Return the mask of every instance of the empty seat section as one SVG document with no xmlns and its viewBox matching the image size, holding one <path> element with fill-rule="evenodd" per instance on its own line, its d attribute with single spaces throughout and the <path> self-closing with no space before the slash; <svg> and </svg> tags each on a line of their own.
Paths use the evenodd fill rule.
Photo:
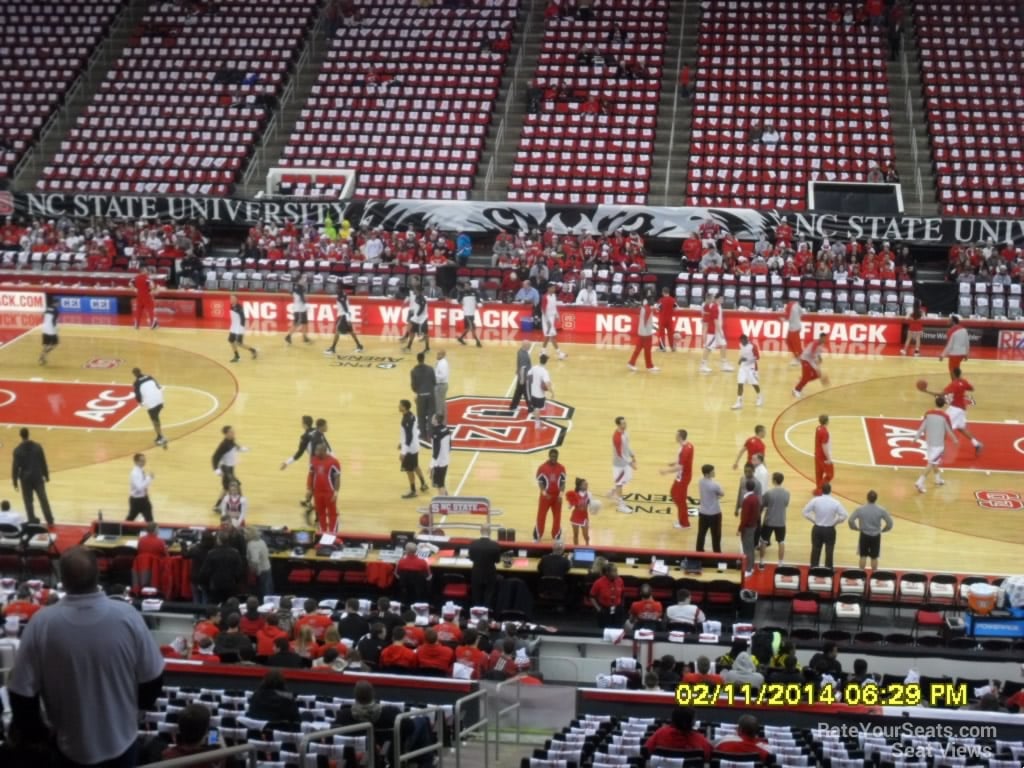
<svg viewBox="0 0 1024 768">
<path fill-rule="evenodd" d="M 425 8 L 416 0 L 362 0 L 357 3 L 359 24 L 340 24 L 319 75 L 285 148 L 281 165 L 294 168 L 348 167 L 357 169 L 355 197 L 467 199 L 472 188 L 500 86 L 517 17 L 519 0 L 495 0 L 456 10 L 439 6 Z"/>
<path fill-rule="evenodd" d="M 945 0 L 919 0 L 914 4 L 926 110 L 935 166 L 937 190 L 941 212 L 946 215 L 988 217 L 1018 217 L 1024 208 L 1024 160 L 1021 125 L 1024 118 L 1024 104 L 1019 97 L 1024 83 L 1024 49 L 1020 45 L 1024 28 L 1015 0 L 981 0 L 967 4 Z"/>
<path fill-rule="evenodd" d="M 807 181 L 863 182 L 874 164 L 881 169 L 892 163 L 894 142 L 887 84 L 887 43 L 881 30 L 865 25 L 848 26 L 828 21 L 826 2 L 794 3 L 789 0 L 705 0 L 701 18 L 686 201 L 690 206 L 805 209 Z"/>
<path fill-rule="evenodd" d="M 264 129 L 318 11 L 316 0 L 276 0 L 273 4 L 254 0 L 221 0 L 214 5 L 152 4 L 93 98 L 67 136 L 51 165 L 45 169 L 38 186 L 46 191 L 186 195 L 228 195 Z"/>
<path fill-rule="evenodd" d="M 108 0 L 55 0 L 45 3 L 6 1 L 0 9 L 0 72 L 5 86 L 0 93 L 0 180 L 8 178 L 77 81 L 97 45 L 107 37 L 111 24 L 125 3 Z"/>
<path fill-rule="evenodd" d="M 646 204 L 649 188 L 668 23 L 668 3 L 664 0 L 640 3 L 629 0 L 595 0 L 592 19 L 552 17 L 546 23 L 528 110 L 509 182 L 509 200 L 591 204 Z"/>
</svg>

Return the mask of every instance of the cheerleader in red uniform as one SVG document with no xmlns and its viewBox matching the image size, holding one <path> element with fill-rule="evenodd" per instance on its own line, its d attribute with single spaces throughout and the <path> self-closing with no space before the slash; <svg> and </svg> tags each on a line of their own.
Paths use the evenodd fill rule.
<svg viewBox="0 0 1024 768">
<path fill-rule="evenodd" d="M 582 532 L 585 545 L 589 546 L 590 542 L 589 535 L 589 516 L 592 511 L 596 515 L 600 507 L 600 502 L 590 497 L 587 480 L 582 478 L 576 478 L 574 490 L 567 493 L 565 498 L 569 505 L 571 512 L 570 521 L 573 533 L 573 546 L 578 545 L 580 532 Z"/>
</svg>

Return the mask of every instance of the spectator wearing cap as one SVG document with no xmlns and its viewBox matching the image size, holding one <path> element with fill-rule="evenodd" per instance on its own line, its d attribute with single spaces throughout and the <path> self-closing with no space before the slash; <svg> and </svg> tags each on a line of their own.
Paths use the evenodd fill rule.
<svg viewBox="0 0 1024 768">
<path fill-rule="evenodd" d="M 442 620 L 433 628 L 438 637 L 439 642 L 456 646 L 462 641 L 462 631 L 459 625 L 455 620 L 456 613 L 454 606 L 447 606 L 442 608 L 441 616 Z"/>
</svg>

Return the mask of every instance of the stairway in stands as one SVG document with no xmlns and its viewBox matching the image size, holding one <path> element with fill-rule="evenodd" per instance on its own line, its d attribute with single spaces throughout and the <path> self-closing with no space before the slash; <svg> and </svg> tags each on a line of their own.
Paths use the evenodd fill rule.
<svg viewBox="0 0 1024 768">
<path fill-rule="evenodd" d="M 12 188 L 21 191 L 35 191 L 36 185 L 44 169 L 58 151 L 66 135 L 92 100 L 107 76 L 108 71 L 125 49 L 133 32 L 145 14 L 148 4 L 147 0 L 130 0 L 114 22 L 107 38 L 98 48 L 71 97 L 42 134 L 31 158 L 26 161 L 14 178 Z"/>
</svg>

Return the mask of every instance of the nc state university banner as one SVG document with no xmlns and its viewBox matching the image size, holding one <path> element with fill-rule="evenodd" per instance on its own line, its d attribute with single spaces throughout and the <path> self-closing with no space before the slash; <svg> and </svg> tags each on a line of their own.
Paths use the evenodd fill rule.
<svg viewBox="0 0 1024 768">
<path fill-rule="evenodd" d="M 31 217 L 110 217 L 120 219 L 186 221 L 202 220 L 217 225 L 249 225 L 254 223 L 323 222 L 328 215 L 336 222 L 345 217 L 355 226 L 382 227 L 391 229 L 430 228 L 479 234 L 552 227 L 558 233 L 589 231 L 638 233 L 647 238 L 681 239 L 697 228 L 698 224 L 710 217 L 742 239 L 756 239 L 786 218 L 800 235 L 846 239 L 852 237 L 938 245 L 993 240 L 1000 243 L 1010 240 L 1024 245 L 1024 220 L 989 220 L 888 215 L 847 215 L 834 213 L 761 211 L 746 209 L 602 205 L 572 206 L 496 201 L 452 201 L 400 200 L 345 202 L 315 202 L 198 197 L 168 197 L 144 195 L 103 196 L 0 192 L 0 217 L 16 212 Z"/>
</svg>

